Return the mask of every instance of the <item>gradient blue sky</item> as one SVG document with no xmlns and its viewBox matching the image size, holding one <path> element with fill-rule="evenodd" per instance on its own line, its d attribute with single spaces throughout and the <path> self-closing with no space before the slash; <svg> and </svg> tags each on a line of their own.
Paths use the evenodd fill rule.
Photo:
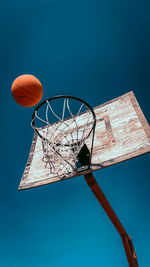
<svg viewBox="0 0 150 267">
<path fill-rule="evenodd" d="M 33 134 L 30 124 L 33 108 L 24 108 L 18 105 L 13 101 L 10 90 L 13 79 L 22 74 L 32 74 L 41 80 L 44 88 L 44 99 L 59 94 L 70 94 L 85 99 L 93 107 L 133 90 L 148 121 L 149 121 L 150 81 L 150 6 L 149 1 L 73 0 L 16 0 L 12 1 L 0 0 L 0 70 L 1 92 L 1 139 L 0 220 L 0 266 L 5 267 L 85 267 L 112 267 L 123 267 L 128 266 L 121 239 L 88 187 L 85 182 L 83 177 L 76 178 L 30 190 L 18 192 L 17 190 L 27 159 Z M 95 173 L 95 177 L 123 224 L 127 232 L 131 235 L 138 258 L 140 267 L 150 267 L 150 174 L 150 156 L 147 154 Z"/>
</svg>

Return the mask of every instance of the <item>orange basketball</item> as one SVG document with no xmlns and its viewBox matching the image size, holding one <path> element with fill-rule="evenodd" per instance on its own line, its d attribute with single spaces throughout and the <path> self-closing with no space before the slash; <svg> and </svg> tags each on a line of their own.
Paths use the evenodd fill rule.
<svg viewBox="0 0 150 267">
<path fill-rule="evenodd" d="M 22 75 L 16 78 L 13 83 L 11 89 L 12 95 L 16 102 L 21 105 L 25 107 L 31 107 L 37 104 L 41 99 L 43 95 L 43 89 L 42 85 L 38 79 L 35 76 L 27 74 L 26 75 Z"/>
</svg>

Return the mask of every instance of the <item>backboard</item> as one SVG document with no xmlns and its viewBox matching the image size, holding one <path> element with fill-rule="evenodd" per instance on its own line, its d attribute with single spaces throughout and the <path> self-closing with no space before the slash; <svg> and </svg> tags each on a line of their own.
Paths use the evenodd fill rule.
<svg viewBox="0 0 150 267">
<path fill-rule="evenodd" d="M 91 171 L 95 171 L 129 159 L 146 153 L 150 151 L 150 128 L 136 99 L 133 92 L 128 93 L 123 95 L 106 103 L 96 107 L 94 109 L 96 116 L 96 124 L 91 166 Z M 84 174 L 85 170 L 77 173 L 73 171 L 68 175 L 59 176 L 51 174 L 47 168 L 45 168 L 45 163 L 43 160 L 43 151 L 41 139 L 35 132 L 33 139 L 29 156 L 22 179 L 19 186 L 19 190 L 35 187 L 48 184 Z M 88 113 L 84 112 L 78 118 L 81 122 L 81 129 L 84 125 L 84 122 Z M 89 149 L 93 137 L 89 137 L 86 144 Z M 88 128 L 92 122 L 89 119 Z M 56 161 L 55 164 L 58 165 L 62 163 Z M 76 130 L 72 127 L 72 133 Z"/>
</svg>

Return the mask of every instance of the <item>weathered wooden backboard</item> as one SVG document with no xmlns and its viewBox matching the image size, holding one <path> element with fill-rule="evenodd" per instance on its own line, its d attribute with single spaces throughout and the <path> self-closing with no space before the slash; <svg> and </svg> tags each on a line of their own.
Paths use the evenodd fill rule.
<svg viewBox="0 0 150 267">
<path fill-rule="evenodd" d="M 97 120 L 96 123 L 96 127 L 93 150 L 91 170 L 95 171 L 129 159 L 146 153 L 150 151 L 150 128 L 134 95 L 132 91 L 128 93 L 99 106 L 94 108 L 96 115 Z M 47 184 L 70 178 L 79 175 L 81 175 L 85 172 L 81 172 L 75 175 L 74 173 L 62 178 L 55 176 L 51 175 L 46 167 L 42 159 L 43 156 L 42 145 L 40 137 L 35 133 L 33 139 L 31 149 L 26 167 L 21 181 L 19 186 L 19 190 L 30 188 Z M 90 137 L 85 144 L 89 146 L 91 142 Z M 80 118 L 81 121 L 86 114 L 82 114 Z"/>
</svg>

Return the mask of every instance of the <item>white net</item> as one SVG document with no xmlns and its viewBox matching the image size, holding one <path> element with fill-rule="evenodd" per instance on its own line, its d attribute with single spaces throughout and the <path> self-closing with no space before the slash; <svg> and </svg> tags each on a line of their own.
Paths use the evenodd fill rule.
<svg viewBox="0 0 150 267">
<path fill-rule="evenodd" d="M 72 112 L 70 105 L 70 99 L 64 98 L 61 103 L 62 107 L 62 116 L 58 115 L 56 111 L 60 108 L 56 106 L 55 111 L 50 102 L 51 101 L 46 100 L 45 105 L 45 112 L 41 115 L 45 114 L 44 117 L 39 115 L 37 111 L 35 111 L 34 119 L 38 120 L 38 125 L 40 125 L 39 122 L 43 125 L 38 127 L 32 125 L 35 130 L 37 131 L 41 138 L 42 143 L 43 155 L 43 161 L 45 165 L 45 168 L 49 169 L 50 174 L 53 174 L 61 177 L 73 173 L 77 172 L 78 156 L 87 139 L 91 135 L 93 128 L 93 115 L 91 111 L 86 107 L 84 103 L 79 103 L 75 113 Z M 53 115 L 53 121 L 51 124 L 51 118 L 50 114 Z M 67 113 L 67 118 L 65 117 Z"/>
</svg>

